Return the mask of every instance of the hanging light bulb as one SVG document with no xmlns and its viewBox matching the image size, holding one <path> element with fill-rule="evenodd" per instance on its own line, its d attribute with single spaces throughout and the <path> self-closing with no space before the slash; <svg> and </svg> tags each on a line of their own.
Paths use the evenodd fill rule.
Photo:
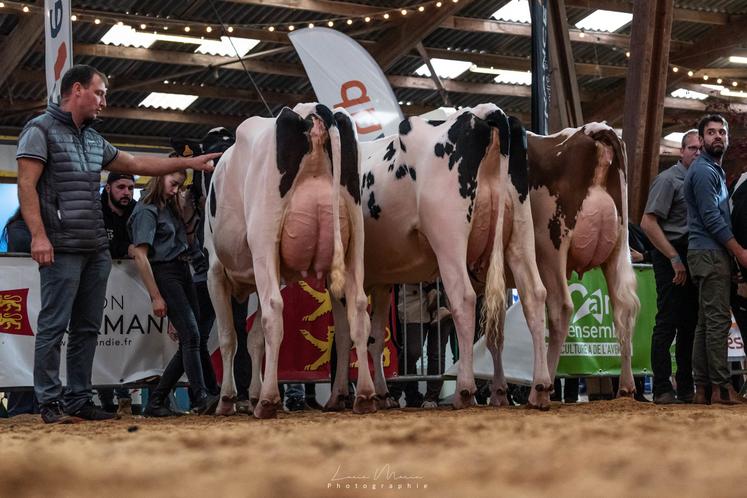
<svg viewBox="0 0 747 498">
<path fill-rule="evenodd" d="M 228 32 L 231 33 L 235 30 L 234 29 L 232 26 L 228 26 L 227 29 Z"/>
<path fill-rule="evenodd" d="M 349 19 L 345 22 L 349 25 L 352 25 L 353 24 L 353 20 L 351 19 Z"/>
<path fill-rule="evenodd" d="M 694 72 L 691 70 L 689 70 L 687 74 L 690 78 L 691 77 L 694 75 Z"/>
<path fill-rule="evenodd" d="M 206 32 L 211 33 L 213 29 L 212 28 L 211 26 L 207 26 L 206 28 Z"/>
<path fill-rule="evenodd" d="M 421 5 L 419 8 L 418 6 L 418 10 L 419 12 L 423 12 L 425 9 L 425 7 Z"/>
<path fill-rule="evenodd" d="M 185 26 L 184 29 L 185 32 L 190 32 L 191 28 L 189 26 Z"/>
<path fill-rule="evenodd" d="M 288 27 L 289 31 L 294 31 L 295 27 L 294 25 L 291 25 Z"/>
<path fill-rule="evenodd" d="M 733 87 L 737 87 L 738 86 L 738 82 L 737 81 L 733 81 L 732 84 Z"/>
<path fill-rule="evenodd" d="M 366 16 L 364 19 L 365 22 L 368 23 L 372 20 L 371 19 L 369 16 Z"/>
<path fill-rule="evenodd" d="M 439 2 L 436 2 L 436 7 L 439 8 L 442 6 L 442 2 L 441 1 L 437 1 Z"/>
<path fill-rule="evenodd" d="M 273 26 L 269 26 L 271 27 L 268 27 L 268 31 L 273 32 L 275 31 L 275 28 Z"/>
<path fill-rule="evenodd" d="M 314 24 L 313 23 L 309 23 L 308 26 L 309 29 L 314 28 Z"/>
<path fill-rule="evenodd" d="M 147 26 L 144 24 L 140 24 L 140 28 L 141 30 L 145 30 Z"/>
<path fill-rule="evenodd" d="M 78 17 L 77 19 L 77 15 L 73 14 L 72 16 L 71 14 L 71 21 L 77 21 Z"/>
<path fill-rule="evenodd" d="M 389 13 L 385 13 L 383 16 L 384 19 L 389 19 L 390 16 Z"/>
<path fill-rule="evenodd" d="M 118 26 L 122 26 L 125 24 L 121 21 L 118 21 L 117 24 Z"/>
<path fill-rule="evenodd" d="M 168 26 L 163 26 L 163 30 L 165 30 L 165 31 L 169 29 Z"/>
<path fill-rule="evenodd" d="M 334 26 L 334 22 L 332 21 L 330 21 L 327 23 L 328 27 L 332 27 Z"/>
<path fill-rule="evenodd" d="M 97 25 L 101 23 L 101 20 L 97 18 L 93 21 L 95 22 L 93 23 Z"/>
<path fill-rule="evenodd" d="M 401 12 L 402 15 L 405 16 L 406 16 L 408 11 L 406 9 L 402 9 Z"/>
<path fill-rule="evenodd" d="M 22 10 L 24 13 L 28 13 L 30 10 L 28 6 L 24 5 L 22 9 Z"/>
<path fill-rule="evenodd" d="M 717 84 L 722 84 L 723 81 L 722 78 L 719 78 L 715 81 L 717 81 Z"/>
<path fill-rule="evenodd" d="M 708 75 L 703 75 L 703 79 L 704 81 L 708 81 L 709 77 Z"/>
<path fill-rule="evenodd" d="M 675 66 L 672 69 L 673 72 L 676 73 L 679 71 L 679 68 Z"/>
</svg>

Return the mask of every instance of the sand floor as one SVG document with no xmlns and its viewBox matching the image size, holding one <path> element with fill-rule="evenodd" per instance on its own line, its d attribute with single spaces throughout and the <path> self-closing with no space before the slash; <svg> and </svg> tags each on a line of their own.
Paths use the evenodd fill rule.
<svg viewBox="0 0 747 498">
<path fill-rule="evenodd" d="M 116 421 L 45 427 L 35 415 L 0 420 L 0 497 L 129 497 L 194 496 L 210 498 L 261 496 L 295 497 L 376 496 L 605 496 L 746 496 L 745 479 L 747 407 L 657 406 L 623 399 L 575 405 L 554 404 L 548 413 L 518 407 L 498 409 L 482 407 L 460 411 L 444 408 L 437 410 L 395 410 L 367 416 L 318 412 L 284 413 L 276 420 L 260 421 L 245 415 L 225 418 L 188 416 L 177 419 L 157 420 L 130 417 Z"/>
</svg>

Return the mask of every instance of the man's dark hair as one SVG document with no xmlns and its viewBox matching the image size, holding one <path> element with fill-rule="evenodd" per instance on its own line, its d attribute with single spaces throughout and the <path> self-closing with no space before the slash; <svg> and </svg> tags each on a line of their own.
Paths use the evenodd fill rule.
<svg viewBox="0 0 747 498">
<path fill-rule="evenodd" d="M 99 76 L 108 88 L 108 80 L 106 75 L 89 65 L 75 65 L 66 71 L 61 80 L 60 94 L 63 98 L 70 94 L 75 83 L 78 83 L 87 88 L 90 84 L 95 74 Z"/>
<path fill-rule="evenodd" d="M 697 127 L 699 136 L 702 137 L 704 136 L 704 131 L 706 127 L 709 122 L 717 122 L 722 124 L 724 128 L 728 129 L 728 123 L 724 117 L 718 114 L 712 114 L 704 117 L 700 120 Z"/>
</svg>

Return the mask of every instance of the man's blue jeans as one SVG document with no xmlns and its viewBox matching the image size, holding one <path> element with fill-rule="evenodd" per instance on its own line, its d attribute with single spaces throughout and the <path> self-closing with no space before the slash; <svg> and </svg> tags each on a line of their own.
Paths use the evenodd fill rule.
<svg viewBox="0 0 747 498">
<path fill-rule="evenodd" d="M 38 318 L 37 334 L 35 342 L 34 373 L 34 388 L 39 405 L 62 400 L 66 411 L 72 414 L 92 399 L 91 380 L 93 361 L 103 314 L 107 282 L 111 267 L 111 259 L 108 249 L 93 253 L 55 253 L 53 265 L 40 268 L 41 308 Z M 61 345 L 69 324 L 69 332 L 67 342 L 67 385 L 64 392 L 59 378 Z"/>
</svg>

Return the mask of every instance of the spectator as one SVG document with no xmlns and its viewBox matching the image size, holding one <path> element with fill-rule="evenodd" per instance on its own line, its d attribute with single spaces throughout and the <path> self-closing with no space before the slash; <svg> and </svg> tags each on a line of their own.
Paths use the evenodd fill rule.
<svg viewBox="0 0 747 498">
<path fill-rule="evenodd" d="M 698 293 L 690 275 L 687 265 L 688 230 L 687 219 L 687 206 L 684 194 L 684 180 L 689 167 L 700 154 L 700 142 L 697 129 L 687 131 L 682 139 L 680 154 L 681 158 L 677 163 L 657 176 L 652 183 L 641 223 L 641 227 L 655 247 L 651 253 L 657 293 L 657 314 L 652 336 L 651 353 L 651 362 L 653 374 L 653 397 L 656 404 L 670 404 L 679 402 L 692 403 L 694 395 L 692 368 L 693 336 L 698 319 Z M 675 338 L 676 376 L 676 395 L 670 379 L 672 363 L 670 348 Z"/>
<path fill-rule="evenodd" d="M 35 340 L 34 383 L 42 419 L 46 423 L 68 423 L 76 421 L 71 416 L 91 420 L 104 420 L 115 417 L 92 404 L 91 371 L 103 314 L 105 293 L 111 262 L 99 199 L 99 184 L 102 167 L 118 173 L 160 175 L 188 168 L 211 169 L 213 156 L 167 159 L 154 156 L 133 156 L 115 148 L 90 126 L 106 104 L 107 80 L 104 74 L 89 66 L 76 64 L 63 75 L 60 86 L 61 104 L 50 103 L 45 113 L 28 122 L 19 136 L 16 158 L 18 163 L 18 192 L 22 215 L 32 235 L 31 252 L 40 269 L 41 306 Z M 60 346 L 68 324 L 70 328 L 67 344 L 67 385 L 64 392 L 59 378 Z"/>
<path fill-rule="evenodd" d="M 109 245 L 110 254 L 113 259 L 120 259 L 128 257 L 128 248 L 130 244 L 130 239 L 127 229 L 126 224 L 137 202 L 133 199 L 135 183 L 133 175 L 116 173 L 112 172 L 108 176 L 104 191 L 101 196 L 102 212 Z M 120 387 L 115 389 L 107 388 L 98 390 L 98 396 L 105 411 L 112 413 L 116 412 L 120 415 L 132 415 L 132 399 L 128 389 Z M 117 397 L 117 405 L 114 404 L 114 393 Z"/>
<path fill-rule="evenodd" d="M 167 316 L 177 332 L 179 347 L 166 368 L 144 411 L 144 416 L 161 417 L 178 415 L 168 407 L 166 402 L 169 392 L 174 388 L 185 371 L 189 381 L 194 411 L 199 414 L 206 414 L 214 411 L 219 396 L 209 394 L 205 385 L 200 357 L 200 333 L 197 325 L 198 305 L 187 257 L 188 245 L 185 227 L 176 202 L 178 192 L 187 176 L 182 172 L 175 172 L 150 180 L 128 223 L 132 240 L 134 257 L 141 277 L 151 297 L 154 315 L 160 317 Z"/>
<path fill-rule="evenodd" d="M 747 266 L 747 250 L 736 241 L 732 232 L 725 175 L 721 162 L 729 144 L 728 123 L 721 115 L 709 115 L 699 121 L 698 130 L 702 148 L 701 155 L 690 165 L 685 178 L 685 197 L 688 209 L 688 253 L 687 258 L 692 278 L 698 289 L 699 301 L 699 316 L 694 336 L 693 357 L 694 381 L 696 385 L 694 403 L 707 404 L 706 389 L 711 384 L 710 403 L 735 404 L 743 400 L 730 383 L 727 359 L 728 337 L 731 324 L 730 301 L 731 261 L 730 254 L 735 257 L 741 266 Z"/>
<path fill-rule="evenodd" d="M 10 218 L 4 227 L 1 239 L 7 241 L 7 250 L 11 253 L 31 253 L 31 235 L 23 219 L 19 208 Z M 22 414 L 35 414 L 39 413 L 39 408 L 34 393 L 33 389 L 25 389 L 21 390 L 17 390 L 7 393 L 8 404 L 7 411 L 9 417 Z"/>
</svg>

